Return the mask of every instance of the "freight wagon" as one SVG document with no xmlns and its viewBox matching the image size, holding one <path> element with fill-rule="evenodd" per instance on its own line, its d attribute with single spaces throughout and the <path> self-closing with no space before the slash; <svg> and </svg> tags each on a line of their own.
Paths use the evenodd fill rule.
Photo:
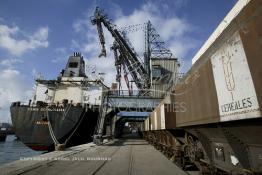
<svg viewBox="0 0 262 175">
<path fill-rule="evenodd" d="M 212 174 L 247 174 L 262 173 L 262 118 L 261 114 L 262 96 L 262 1 L 258 0 L 239 0 L 202 47 L 193 59 L 191 68 L 187 73 L 175 86 L 172 92 L 150 115 L 144 122 L 145 126 L 145 130 L 143 133 L 144 138 L 161 151 L 173 161 L 185 169 L 198 168 L 203 174 L 207 173 Z"/>
</svg>

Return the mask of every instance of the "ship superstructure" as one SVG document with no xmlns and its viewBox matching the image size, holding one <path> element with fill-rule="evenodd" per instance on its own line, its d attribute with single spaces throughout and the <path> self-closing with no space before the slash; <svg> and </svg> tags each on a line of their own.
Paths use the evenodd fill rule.
<svg viewBox="0 0 262 175">
<path fill-rule="evenodd" d="M 102 90 L 105 86 L 101 86 L 102 82 L 100 79 L 90 80 L 88 76 L 86 76 L 85 71 L 85 63 L 83 58 L 80 53 L 74 53 L 74 55 L 69 57 L 68 61 L 66 65 L 66 68 L 61 71 L 59 76 L 58 76 L 57 80 L 44 80 L 40 78 L 36 79 L 36 85 L 35 94 L 32 102 L 35 106 L 38 102 L 42 102 L 50 104 L 56 104 L 65 103 L 78 104 L 85 105 L 83 104 L 96 105 L 100 105 L 101 102 Z"/>
<path fill-rule="evenodd" d="M 29 147 L 36 150 L 50 150 L 54 149 L 54 146 L 59 146 L 75 145 L 88 142 L 92 140 L 92 136 L 96 125 L 100 106 L 102 101 L 103 93 L 107 91 L 107 88 L 99 78 L 92 80 L 85 74 L 85 62 L 80 53 L 74 53 L 68 60 L 65 69 L 62 70 L 56 80 L 46 80 L 41 78 L 37 78 L 33 100 L 29 100 L 29 103 L 25 105 L 20 102 L 14 102 L 11 107 L 11 115 L 16 135 Z"/>
</svg>

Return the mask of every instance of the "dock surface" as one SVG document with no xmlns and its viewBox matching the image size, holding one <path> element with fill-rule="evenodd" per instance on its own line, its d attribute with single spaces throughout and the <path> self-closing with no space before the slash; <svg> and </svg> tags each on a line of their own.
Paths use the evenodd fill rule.
<svg viewBox="0 0 262 175">
<path fill-rule="evenodd" d="M 22 158 L 20 160 L 1 166 L 0 169 L 1 174 L 15 174 L 38 175 L 55 175 L 60 174 L 67 175 L 71 174 L 78 175 L 115 175 L 119 174 L 124 175 L 168 175 L 175 174 L 180 175 L 187 174 L 178 167 L 152 146 L 145 141 L 140 139 L 121 139 L 101 146 L 97 146 L 91 143 L 70 148 L 65 151 L 56 151 L 30 158 Z"/>
</svg>

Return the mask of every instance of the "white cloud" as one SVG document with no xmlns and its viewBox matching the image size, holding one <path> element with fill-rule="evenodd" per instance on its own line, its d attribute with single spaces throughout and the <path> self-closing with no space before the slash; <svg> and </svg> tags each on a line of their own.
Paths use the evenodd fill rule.
<svg viewBox="0 0 262 175">
<path fill-rule="evenodd" d="M 18 63 L 22 63 L 23 61 L 19 59 L 13 58 L 9 59 L 3 59 L 1 60 L 0 58 L 0 66 L 11 68 L 15 68 L 13 67 Z"/>
<path fill-rule="evenodd" d="M 189 67 L 186 61 L 181 60 L 186 56 L 188 52 L 196 46 L 196 42 L 194 39 L 190 39 L 187 34 L 191 32 L 195 27 L 187 22 L 187 20 L 178 17 L 174 14 L 170 15 L 166 15 L 163 11 L 159 10 L 159 5 L 157 1 L 153 3 L 149 2 L 143 5 L 139 8 L 134 10 L 131 14 L 126 16 L 118 9 L 119 12 L 117 16 L 115 16 L 114 23 L 120 28 L 132 25 L 141 24 L 146 23 L 149 19 L 153 25 L 163 41 L 165 41 L 167 47 L 173 52 L 174 56 L 179 58 L 181 61 L 182 69 L 185 72 Z M 106 76 L 107 82 L 111 82 L 115 81 L 115 69 L 114 60 L 112 52 L 110 48 L 114 40 L 109 32 L 104 27 L 105 40 L 106 42 L 107 58 L 98 58 L 100 51 L 100 45 L 97 32 L 96 30 L 96 26 L 92 26 L 90 20 L 90 16 L 92 16 L 91 10 L 89 10 L 85 17 L 77 20 L 73 25 L 75 32 L 81 35 L 86 37 L 79 40 L 72 40 L 72 47 L 82 52 L 87 55 L 88 63 L 96 65 L 96 69 L 107 73 Z M 134 48 L 141 58 L 143 58 L 144 46 L 144 30 L 138 30 L 140 31 L 127 33 L 127 35 Z M 162 10 L 168 11 L 168 6 L 162 6 Z M 175 2 L 181 5 L 185 5 L 181 2 L 183 1 L 178 0 Z"/>
<path fill-rule="evenodd" d="M 18 28 L 20 27 L 16 26 L 10 27 L 6 25 L 0 24 L 0 48 L 6 49 L 11 54 L 16 56 L 20 56 L 29 50 L 33 50 L 37 48 L 42 47 L 46 48 L 49 44 L 48 39 L 48 34 L 49 28 L 47 27 L 42 27 L 32 34 L 25 35 L 21 34 L 24 33 Z"/>
<path fill-rule="evenodd" d="M 6 122 L 10 120 L 10 115 L 9 108 L 12 102 L 16 101 L 20 101 L 25 102 L 30 98 L 32 97 L 32 90 L 29 90 L 28 85 L 24 78 L 19 71 L 11 68 L 5 68 L 7 69 L 0 70 L 0 83 L 1 81 L 0 85 L 0 122 L 4 121 Z"/>
</svg>

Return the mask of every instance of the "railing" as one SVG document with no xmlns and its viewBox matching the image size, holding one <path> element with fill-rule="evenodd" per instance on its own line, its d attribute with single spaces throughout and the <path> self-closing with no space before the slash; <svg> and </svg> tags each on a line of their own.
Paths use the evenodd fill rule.
<svg viewBox="0 0 262 175">
<path fill-rule="evenodd" d="M 154 98 L 153 92 L 157 91 L 156 90 L 152 90 L 148 89 L 150 90 L 146 89 L 148 90 L 131 90 L 133 91 L 125 90 L 109 90 L 108 96 L 111 97 L 128 97 L 133 98 L 131 97 L 138 98 Z M 164 94 L 167 92 L 160 91 Z M 157 98 L 156 96 L 155 98 Z"/>
<path fill-rule="evenodd" d="M 109 94 L 108 92 L 108 96 L 120 96 L 125 97 L 129 96 L 130 97 L 134 96 L 138 96 L 140 95 L 142 91 L 138 90 L 130 90 L 132 91 L 126 90 L 108 90 Z"/>
</svg>

